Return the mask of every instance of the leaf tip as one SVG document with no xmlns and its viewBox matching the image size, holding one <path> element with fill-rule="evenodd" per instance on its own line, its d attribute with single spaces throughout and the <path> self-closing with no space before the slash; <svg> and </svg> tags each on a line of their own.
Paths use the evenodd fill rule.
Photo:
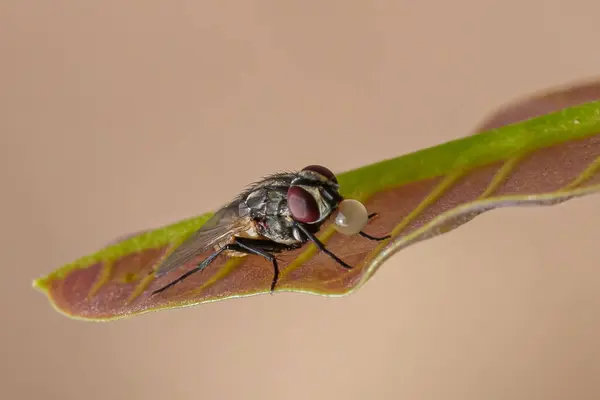
<svg viewBox="0 0 600 400">
<path fill-rule="evenodd" d="M 50 277 L 49 276 L 45 276 L 36 279 L 32 281 L 32 287 L 37 290 L 45 294 L 48 294 Z"/>
</svg>

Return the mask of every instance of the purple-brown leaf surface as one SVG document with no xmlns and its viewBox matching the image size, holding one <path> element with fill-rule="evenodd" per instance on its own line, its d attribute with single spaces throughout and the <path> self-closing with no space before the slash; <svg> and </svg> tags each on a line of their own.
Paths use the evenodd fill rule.
<svg viewBox="0 0 600 400">
<path fill-rule="evenodd" d="M 600 103 L 592 103 L 600 98 L 600 83 L 591 83 L 557 89 L 515 102 L 490 116 L 476 131 L 484 133 L 338 175 L 343 195 L 361 200 L 370 212 L 377 212 L 379 216 L 371 221 L 365 230 L 372 235 L 393 234 L 393 238 L 380 244 L 358 237 L 346 237 L 326 225 L 319 236 L 335 254 L 354 267 L 348 272 L 312 245 L 279 256 L 281 272 L 277 291 L 297 291 L 326 295 L 345 295 L 362 286 L 385 260 L 404 247 L 454 229 L 485 211 L 506 206 L 554 204 L 597 191 L 600 184 Z M 97 253 L 80 259 L 36 281 L 35 285 L 47 294 L 52 304 L 61 312 L 71 317 L 96 320 L 113 319 L 155 310 L 192 305 L 204 302 L 268 292 L 273 275 L 272 264 L 259 257 L 230 258 L 221 257 L 207 268 L 159 295 L 151 296 L 152 292 L 191 268 L 210 253 L 204 254 L 193 262 L 160 278 L 155 278 L 153 274 L 162 257 L 202 225 L 210 213 L 166 227 L 122 237 Z M 539 118 L 530 119 L 578 105 L 582 105 Z"/>
</svg>

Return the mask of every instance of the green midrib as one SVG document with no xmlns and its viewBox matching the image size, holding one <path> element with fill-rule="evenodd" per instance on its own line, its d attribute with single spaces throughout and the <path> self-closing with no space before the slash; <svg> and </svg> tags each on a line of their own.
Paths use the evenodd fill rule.
<svg viewBox="0 0 600 400">
<path fill-rule="evenodd" d="M 339 174 L 338 178 L 343 196 L 360 199 L 386 189 L 416 181 L 444 175 L 457 169 L 471 169 L 484 165 L 508 159 L 518 153 L 527 152 L 571 140 L 581 139 L 600 132 L 600 100 L 569 108 L 550 114 L 445 143 L 402 156 L 386 160 Z M 142 250 L 166 246 L 176 239 L 181 240 L 196 231 L 213 214 L 210 212 L 141 234 L 105 248 L 93 254 L 78 259 L 33 282 L 33 286 L 46 291 L 51 280 L 64 277 L 68 272 L 76 268 L 83 268 L 98 262 L 114 261 L 126 255 Z"/>
</svg>

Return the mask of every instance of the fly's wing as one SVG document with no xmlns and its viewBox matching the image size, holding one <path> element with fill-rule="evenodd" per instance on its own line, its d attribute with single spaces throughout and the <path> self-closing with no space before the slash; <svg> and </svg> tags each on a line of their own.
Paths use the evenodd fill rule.
<svg viewBox="0 0 600 400">
<path fill-rule="evenodd" d="M 240 216 L 239 206 L 239 202 L 234 202 L 222 208 L 213 215 L 199 230 L 194 233 L 165 258 L 158 268 L 155 273 L 156 276 L 161 276 L 176 268 L 183 266 L 219 242 L 239 233 L 246 231 L 249 227 L 249 219 L 244 216 Z"/>
</svg>

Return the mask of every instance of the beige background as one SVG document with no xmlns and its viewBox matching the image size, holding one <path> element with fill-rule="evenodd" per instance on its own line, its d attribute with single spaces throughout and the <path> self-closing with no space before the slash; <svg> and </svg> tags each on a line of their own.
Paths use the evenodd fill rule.
<svg viewBox="0 0 600 400">
<path fill-rule="evenodd" d="M 0 386 L 6 399 L 495 399 L 596 399 L 600 397 L 600 273 L 597 253 L 599 233 L 598 197 L 589 197 L 552 208 L 499 210 L 483 216 L 451 234 L 413 247 L 395 256 L 364 288 L 350 298 L 330 299 L 299 294 L 261 296 L 154 314 L 108 324 L 77 323 L 54 312 L 44 297 L 30 288 L 30 280 L 99 247 L 122 233 L 162 225 L 215 208 L 261 174 L 322 162 L 338 172 L 468 134 L 497 106 L 548 87 L 598 76 L 600 61 L 597 1 L 328 1 L 61 1 L 55 2 L 11 0 L 0 2 L 0 125 L 2 277 L 0 284 Z"/>
</svg>

